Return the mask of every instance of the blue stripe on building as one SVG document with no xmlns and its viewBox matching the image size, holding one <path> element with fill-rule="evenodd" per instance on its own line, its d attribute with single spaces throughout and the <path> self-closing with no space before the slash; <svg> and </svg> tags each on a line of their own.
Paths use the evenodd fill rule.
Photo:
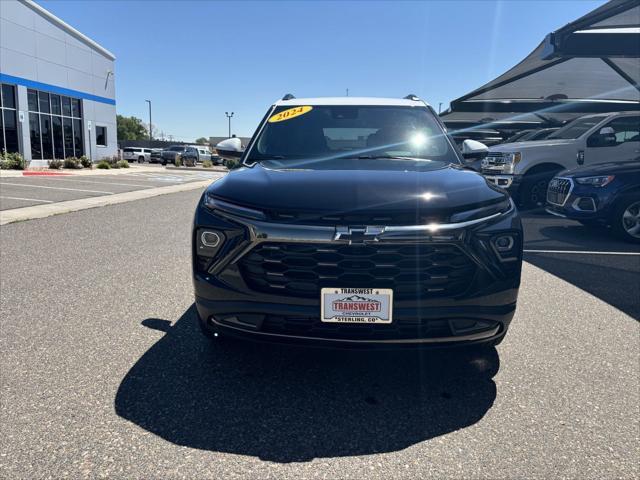
<svg viewBox="0 0 640 480">
<path fill-rule="evenodd" d="M 11 83 L 35 89 L 72 97 L 80 98 L 93 101 L 112 105 L 116 105 L 116 101 L 112 99 L 74 90 L 35 81 L 0 73 L 0 82 L 7 83 Z"/>
</svg>

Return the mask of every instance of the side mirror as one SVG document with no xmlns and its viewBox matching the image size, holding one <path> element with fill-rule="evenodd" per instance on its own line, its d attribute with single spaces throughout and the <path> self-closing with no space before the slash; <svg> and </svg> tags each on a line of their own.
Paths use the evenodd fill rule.
<svg viewBox="0 0 640 480">
<path fill-rule="evenodd" d="M 608 136 L 615 135 L 615 132 L 613 128 L 611 127 L 604 127 L 600 129 L 599 134 L 603 136 Z"/>
<path fill-rule="evenodd" d="M 215 149 L 217 154 L 224 159 L 230 160 L 231 159 L 238 159 L 241 157 L 244 150 L 240 139 L 236 137 L 232 137 L 222 141 L 216 145 Z"/>
<path fill-rule="evenodd" d="M 598 132 L 591 135 L 587 140 L 587 147 L 608 147 L 617 145 L 615 134 L 615 130 L 611 127 L 602 127 Z"/>
<path fill-rule="evenodd" d="M 476 160 L 485 158 L 489 152 L 489 148 L 484 144 L 474 140 L 468 139 L 463 141 L 462 148 L 462 152 L 464 160 Z"/>
</svg>

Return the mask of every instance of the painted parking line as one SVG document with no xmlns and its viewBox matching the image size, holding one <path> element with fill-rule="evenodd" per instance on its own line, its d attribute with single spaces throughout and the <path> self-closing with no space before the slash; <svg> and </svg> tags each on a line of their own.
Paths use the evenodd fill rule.
<svg viewBox="0 0 640 480">
<path fill-rule="evenodd" d="M 0 199 L 5 199 L 23 201 L 33 202 L 46 203 L 53 203 L 55 202 L 50 200 L 46 200 L 27 198 L 18 197 L 4 196 L 0 196 Z"/>
<path fill-rule="evenodd" d="M 98 194 L 111 195 L 115 193 L 113 192 L 94 190 L 79 189 L 62 187 L 56 187 L 35 185 L 16 183 L 0 182 L 0 186 L 4 185 L 11 186 L 38 188 L 58 190 L 72 191 L 90 193 L 96 193 Z"/>
<path fill-rule="evenodd" d="M 121 183 L 105 181 L 83 180 L 75 179 L 63 178 L 65 179 L 59 178 L 55 178 L 54 182 L 76 182 L 83 183 L 100 184 L 107 185 L 126 186 L 148 188 L 155 186 L 152 184 L 146 184 L 146 185 L 130 183 Z"/>
<path fill-rule="evenodd" d="M 626 252 L 604 251 L 591 251 L 569 250 L 549 250 L 525 249 L 523 253 L 530 253 L 553 254 L 579 254 L 602 255 L 610 255 L 633 256 L 640 256 L 640 252 Z"/>
</svg>

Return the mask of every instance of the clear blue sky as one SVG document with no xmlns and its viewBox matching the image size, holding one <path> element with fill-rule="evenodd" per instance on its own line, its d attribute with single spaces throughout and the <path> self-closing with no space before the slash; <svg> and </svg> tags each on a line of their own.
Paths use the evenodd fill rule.
<svg viewBox="0 0 640 480">
<path fill-rule="evenodd" d="M 116 55 L 116 95 L 118 113 L 147 119 L 146 98 L 153 100 L 153 125 L 178 139 L 189 141 L 201 136 L 223 136 L 227 131 L 226 111 L 235 111 L 231 129 L 239 136 L 250 136 L 271 102 L 290 92 L 297 96 L 342 96 L 348 87 L 351 96 L 381 96 L 400 97 L 413 92 L 436 107 L 440 101 L 443 105 L 502 73 L 525 57 L 547 34 L 602 4 L 604 0 L 542 1 L 511 0 L 499 1 L 358 2 L 140 1 L 80 1 L 40 0 L 40 4 L 111 51 Z"/>
</svg>

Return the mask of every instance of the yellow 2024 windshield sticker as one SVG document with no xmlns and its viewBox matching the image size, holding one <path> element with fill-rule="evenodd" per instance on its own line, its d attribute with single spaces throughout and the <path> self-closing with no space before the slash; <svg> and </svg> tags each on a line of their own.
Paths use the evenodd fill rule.
<svg viewBox="0 0 640 480">
<path fill-rule="evenodd" d="M 269 123 L 274 123 L 292 119 L 299 116 L 307 113 L 312 110 L 313 106 L 300 106 L 292 108 L 280 112 L 271 116 L 268 120 Z"/>
</svg>

